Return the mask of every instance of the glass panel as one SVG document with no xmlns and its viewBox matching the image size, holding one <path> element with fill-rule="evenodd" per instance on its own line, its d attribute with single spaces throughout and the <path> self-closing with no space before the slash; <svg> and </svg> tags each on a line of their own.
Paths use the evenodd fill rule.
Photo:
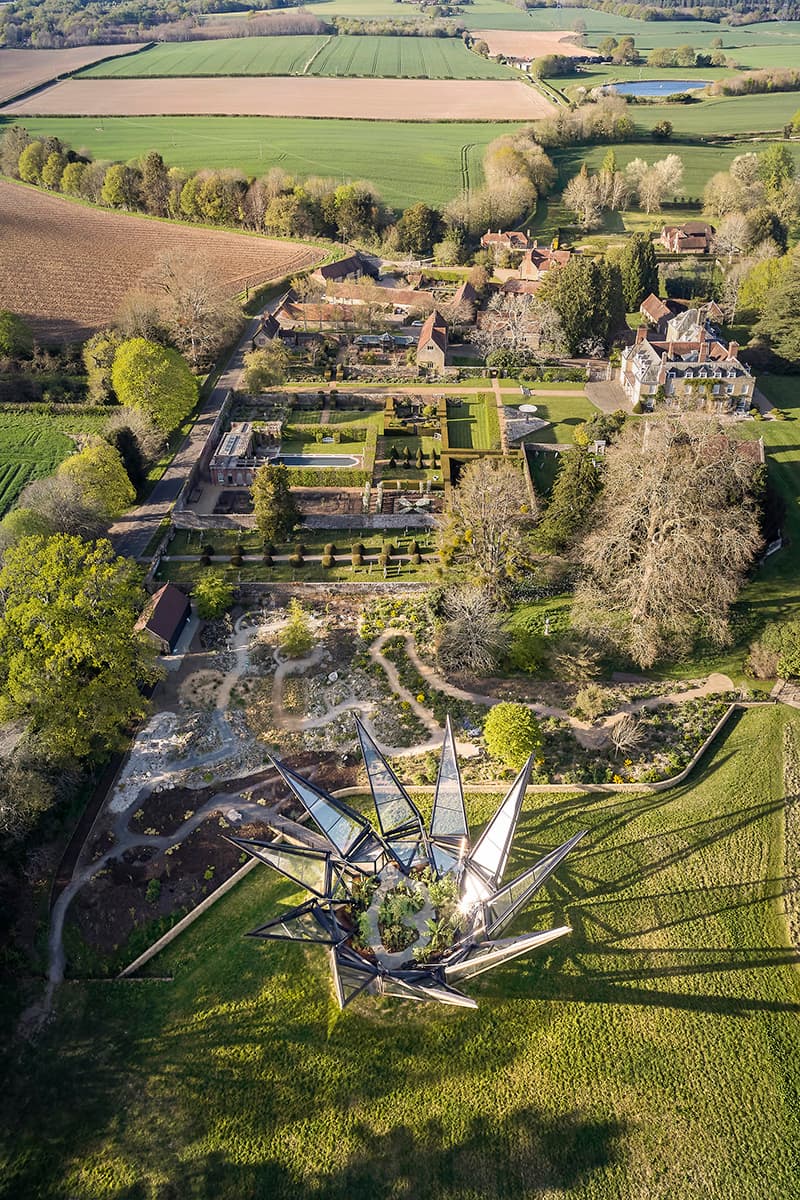
<svg viewBox="0 0 800 1200">
<path fill-rule="evenodd" d="M 350 956 L 339 950 L 334 950 L 333 955 L 334 978 L 339 1005 L 343 1008 L 373 981 L 376 977 L 375 973 L 365 964 L 364 970 L 346 960 L 357 956 Z"/>
<path fill-rule="evenodd" d="M 339 806 L 332 798 L 326 796 L 311 784 L 276 763 L 279 771 L 287 784 L 308 810 L 321 829 L 340 853 L 346 855 L 366 827 L 366 823 Z"/>
<path fill-rule="evenodd" d="M 315 917 L 315 905 L 304 905 L 288 912 L 281 917 L 265 924 L 252 932 L 249 936 L 269 939 L 318 942 L 333 944 L 336 939 Z"/>
<path fill-rule="evenodd" d="M 431 986 L 422 986 L 406 983 L 388 976 L 383 978 L 381 988 L 383 995 L 398 998 L 429 1002 L 433 1001 L 457 1006 L 477 1008 L 476 1002 L 452 988 L 431 981 Z"/>
<path fill-rule="evenodd" d="M 463 981 L 557 939 L 572 931 L 569 926 L 565 926 L 512 939 L 505 943 L 496 945 L 491 949 L 478 954 L 451 967 L 445 967 L 445 973 L 448 980 Z"/>
<path fill-rule="evenodd" d="M 403 866 L 407 869 L 411 867 L 420 850 L 421 842 L 419 838 L 407 841 L 392 841 L 388 843 L 391 850 Z"/>
<path fill-rule="evenodd" d="M 504 872 L 530 773 L 530 762 L 520 773 L 489 824 L 469 855 L 468 862 L 475 864 L 497 885 Z"/>
<path fill-rule="evenodd" d="M 419 814 L 361 722 L 356 720 L 357 730 L 381 830 L 386 837 L 407 825 L 414 824 L 421 828 L 421 822 Z"/>
<path fill-rule="evenodd" d="M 435 845 L 432 845 L 432 850 L 434 865 L 437 872 L 440 876 L 444 875 L 451 871 L 458 861 L 453 855 Z"/>
<path fill-rule="evenodd" d="M 287 846 L 282 843 L 267 843 L 235 839 L 236 843 L 263 862 L 321 897 L 327 895 L 329 854 Z"/>
<path fill-rule="evenodd" d="M 448 717 L 446 724 L 445 734 L 436 787 L 430 830 L 433 837 L 457 838 L 468 837 L 468 828 L 451 724 Z"/>
<path fill-rule="evenodd" d="M 585 834 L 584 830 L 542 859 L 534 866 L 519 876 L 494 895 L 486 905 L 487 919 L 487 926 L 490 933 L 498 932 L 507 925 L 516 913 L 525 905 L 571 850 Z"/>
</svg>

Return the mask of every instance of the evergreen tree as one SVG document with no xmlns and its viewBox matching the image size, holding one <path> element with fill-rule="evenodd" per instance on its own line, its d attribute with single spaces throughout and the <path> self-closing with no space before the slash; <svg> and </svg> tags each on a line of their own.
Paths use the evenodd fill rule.
<svg viewBox="0 0 800 1200">
<path fill-rule="evenodd" d="M 599 474 L 593 458 L 582 448 L 576 446 L 560 456 L 559 472 L 553 487 L 550 502 L 536 532 L 535 539 L 538 547 L 547 553 L 562 553 L 582 530 L 594 499 L 600 488 Z"/>
<path fill-rule="evenodd" d="M 624 304 L 626 312 L 635 312 L 647 296 L 653 292 L 657 292 L 658 282 L 658 274 L 655 250 L 651 239 L 646 233 L 634 233 L 625 243 L 619 259 L 619 266 Z"/>
<path fill-rule="evenodd" d="M 290 489 L 288 468 L 280 464 L 276 465 L 264 464 L 256 473 L 252 487 L 252 494 L 256 524 L 265 541 L 273 543 L 286 541 L 299 520 L 299 513 Z"/>
<path fill-rule="evenodd" d="M 778 356 L 792 363 L 800 363 L 800 253 L 795 249 L 788 257 L 788 263 L 767 294 L 761 314 L 761 319 L 754 331 L 763 336 Z"/>
</svg>

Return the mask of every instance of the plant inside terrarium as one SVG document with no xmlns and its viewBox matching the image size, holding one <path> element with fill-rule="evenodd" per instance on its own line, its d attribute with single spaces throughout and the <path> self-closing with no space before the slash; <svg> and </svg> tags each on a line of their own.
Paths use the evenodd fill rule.
<svg viewBox="0 0 800 1200">
<path fill-rule="evenodd" d="M 377 918 L 382 944 L 391 953 L 403 951 L 419 939 L 420 935 L 419 930 L 411 920 L 423 907 L 425 900 L 421 893 L 405 884 L 400 884 L 387 893 L 378 910 Z"/>
</svg>

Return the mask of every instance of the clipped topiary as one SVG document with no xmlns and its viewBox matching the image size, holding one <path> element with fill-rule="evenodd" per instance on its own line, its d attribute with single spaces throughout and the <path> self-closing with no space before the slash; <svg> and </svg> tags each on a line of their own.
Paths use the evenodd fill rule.
<svg viewBox="0 0 800 1200">
<path fill-rule="evenodd" d="M 262 564 L 267 567 L 273 567 L 273 559 L 270 553 L 264 552 L 262 559 Z"/>
<path fill-rule="evenodd" d="M 294 568 L 298 568 L 304 566 L 304 560 L 302 554 L 292 554 L 289 559 L 290 565 Z"/>
<path fill-rule="evenodd" d="M 351 562 L 353 567 L 360 567 L 364 565 L 363 555 L 354 551 L 351 554 Z"/>
<path fill-rule="evenodd" d="M 207 567 L 211 565 L 211 557 L 207 554 L 203 554 L 200 559 L 200 566 Z"/>
<path fill-rule="evenodd" d="M 243 559 L 242 554 L 236 553 L 231 556 L 230 562 L 233 566 L 237 567 L 241 567 L 243 563 Z"/>
<path fill-rule="evenodd" d="M 519 771 L 530 755 L 534 754 L 541 744 L 541 735 L 538 722 L 529 708 L 524 704 L 512 702 L 501 702 L 491 708 L 485 722 L 483 733 L 488 751 L 492 758 L 498 759 L 507 766 Z"/>
<path fill-rule="evenodd" d="M 321 564 L 324 569 L 329 569 L 335 565 L 335 559 L 333 555 L 328 554 L 324 554 L 321 560 Z"/>
<path fill-rule="evenodd" d="M 418 552 L 414 552 L 411 556 L 411 563 L 416 566 L 420 565 L 422 562 L 422 555 Z"/>
<path fill-rule="evenodd" d="M 323 552 L 325 556 L 330 556 L 335 555 L 336 551 L 336 546 L 332 543 L 325 544 Z"/>
</svg>

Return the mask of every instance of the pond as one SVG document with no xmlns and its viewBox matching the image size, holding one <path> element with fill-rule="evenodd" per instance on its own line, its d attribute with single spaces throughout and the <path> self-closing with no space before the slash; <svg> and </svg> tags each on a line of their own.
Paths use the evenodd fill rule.
<svg viewBox="0 0 800 1200">
<path fill-rule="evenodd" d="M 358 457 L 354 455 L 328 454 L 311 454 L 289 454 L 277 456 L 270 461 L 290 467 L 331 468 L 349 468 L 358 467 L 360 461 Z"/>
<path fill-rule="evenodd" d="M 620 84 L 609 85 L 616 93 L 626 96 L 665 96 L 688 92 L 704 88 L 710 82 L 705 80 L 665 79 L 652 79 Z"/>
</svg>

